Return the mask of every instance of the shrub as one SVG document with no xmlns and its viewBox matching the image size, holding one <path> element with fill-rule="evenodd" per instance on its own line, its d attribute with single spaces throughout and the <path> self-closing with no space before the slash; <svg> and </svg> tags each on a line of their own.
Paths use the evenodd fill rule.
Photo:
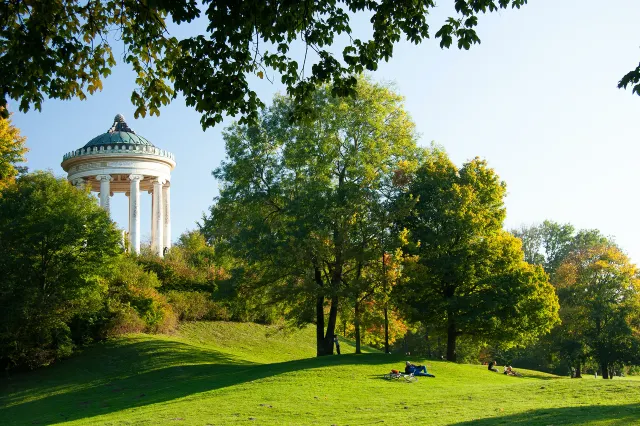
<svg viewBox="0 0 640 426">
<path fill-rule="evenodd" d="M 230 320 L 230 315 L 226 307 L 212 300 L 210 295 L 202 292 L 184 291 L 179 291 L 171 290 L 166 295 L 169 303 L 181 321 L 208 320 Z"/>
<path fill-rule="evenodd" d="M 135 258 L 131 256 L 123 256 L 115 265 L 111 275 L 108 279 L 108 290 L 104 308 L 102 312 L 103 317 L 107 318 L 106 329 L 102 333 L 108 336 L 126 333 L 139 332 L 168 332 L 173 330 L 177 324 L 177 318 L 164 296 L 157 291 L 161 283 L 153 272 L 145 272 L 142 266 L 138 264 Z"/>
</svg>

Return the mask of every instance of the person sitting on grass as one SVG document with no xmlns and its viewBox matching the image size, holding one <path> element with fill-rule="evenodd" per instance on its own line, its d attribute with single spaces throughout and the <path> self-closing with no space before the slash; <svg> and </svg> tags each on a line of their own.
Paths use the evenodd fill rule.
<svg viewBox="0 0 640 426">
<path fill-rule="evenodd" d="M 488 364 L 488 370 L 494 372 L 498 372 L 497 368 L 495 368 L 496 363 L 494 362 L 496 361 L 490 361 Z"/>
<path fill-rule="evenodd" d="M 426 366 L 419 365 L 415 365 L 411 363 L 408 361 L 406 361 L 405 372 L 407 374 L 412 374 L 415 376 L 436 377 L 433 375 L 428 373 L 426 367 Z"/>
<path fill-rule="evenodd" d="M 518 376 L 521 375 L 514 370 L 513 370 L 512 366 L 506 366 L 505 369 L 504 374 L 510 376 Z"/>
</svg>

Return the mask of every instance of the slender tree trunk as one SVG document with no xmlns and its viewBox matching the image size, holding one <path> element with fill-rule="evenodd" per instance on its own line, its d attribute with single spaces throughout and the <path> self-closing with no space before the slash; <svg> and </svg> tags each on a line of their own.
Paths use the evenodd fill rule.
<svg viewBox="0 0 640 426">
<path fill-rule="evenodd" d="M 360 324 L 360 302 L 356 299 L 354 310 L 354 316 L 355 338 L 355 346 L 356 344 L 355 353 L 357 354 L 361 354 L 361 347 Z"/>
<path fill-rule="evenodd" d="M 385 353 L 389 354 L 389 332 L 388 309 L 388 286 L 387 277 L 386 262 L 384 246 L 384 231 L 381 236 L 380 242 L 382 246 L 382 255 L 381 259 L 382 263 L 382 267 L 384 298 L 384 331 L 385 349 Z"/>
<path fill-rule="evenodd" d="M 317 349 L 317 356 L 322 356 L 327 354 L 324 351 L 324 296 L 317 296 L 316 305 L 316 327 Z"/>
<path fill-rule="evenodd" d="M 448 316 L 447 343 L 447 353 L 446 357 L 447 361 L 456 362 L 456 341 L 457 337 L 455 321 L 454 320 L 451 313 L 449 311 Z"/>
<path fill-rule="evenodd" d="M 316 295 L 316 328 L 317 350 L 317 356 L 322 356 L 327 354 L 324 351 L 324 295 Z M 314 276 L 316 283 L 319 287 L 318 292 L 323 285 L 321 272 L 319 268 L 315 266 L 314 271 Z"/>
<path fill-rule="evenodd" d="M 385 303 L 384 312 L 384 322 L 385 342 L 385 353 L 390 353 L 389 346 L 389 331 L 388 314 L 388 310 L 386 305 Z"/>
</svg>

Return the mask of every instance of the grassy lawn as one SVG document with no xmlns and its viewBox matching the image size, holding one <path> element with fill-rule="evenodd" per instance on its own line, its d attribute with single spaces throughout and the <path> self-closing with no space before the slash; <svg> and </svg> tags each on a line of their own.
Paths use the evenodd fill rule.
<svg viewBox="0 0 640 426">
<path fill-rule="evenodd" d="M 436 378 L 420 378 L 417 383 L 388 382 L 381 376 L 393 368 L 402 369 L 405 357 L 382 354 L 372 350 L 356 356 L 352 345 L 342 342 L 342 356 L 315 358 L 315 336 L 312 328 L 285 333 L 275 328 L 249 324 L 223 323 L 185 324 L 175 336 L 135 335 L 95 346 L 70 359 L 48 368 L 3 378 L 0 387 L 0 425 L 63 424 L 136 425 L 229 425 L 234 424 L 273 425 L 481 425 L 640 425 L 640 381 L 623 379 L 606 380 L 589 378 L 574 380 L 523 370 L 524 379 L 487 372 L 486 367 L 416 359 L 411 360 L 426 364 Z"/>
</svg>

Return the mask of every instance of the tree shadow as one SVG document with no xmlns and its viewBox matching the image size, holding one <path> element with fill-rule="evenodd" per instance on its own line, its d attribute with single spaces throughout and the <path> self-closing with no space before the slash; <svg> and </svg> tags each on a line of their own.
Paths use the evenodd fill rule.
<svg viewBox="0 0 640 426">
<path fill-rule="evenodd" d="M 236 385 L 246 382 L 288 373 L 334 365 L 363 364 L 386 364 L 393 360 L 382 354 L 336 356 L 313 358 L 270 364 L 254 364 L 230 357 L 220 352 L 173 341 L 140 341 L 96 354 L 87 354 L 72 362 L 52 367 L 44 379 L 34 375 L 16 377 L 17 383 L 3 384 L 0 388 L 0 392 L 5 395 L 0 400 L 0 415 L 4 425 L 19 424 L 53 424 L 97 416 L 132 408 L 169 401 L 195 394 Z"/>
<path fill-rule="evenodd" d="M 640 403 L 621 405 L 592 405 L 588 406 L 553 408 L 532 410 L 512 415 L 479 419 L 452 424 L 449 426 L 486 426 L 509 425 L 522 425 L 533 426 L 542 425 L 546 426 L 553 425 L 600 424 L 599 422 L 605 420 L 608 426 L 626 426 L 640 423 Z"/>
</svg>

